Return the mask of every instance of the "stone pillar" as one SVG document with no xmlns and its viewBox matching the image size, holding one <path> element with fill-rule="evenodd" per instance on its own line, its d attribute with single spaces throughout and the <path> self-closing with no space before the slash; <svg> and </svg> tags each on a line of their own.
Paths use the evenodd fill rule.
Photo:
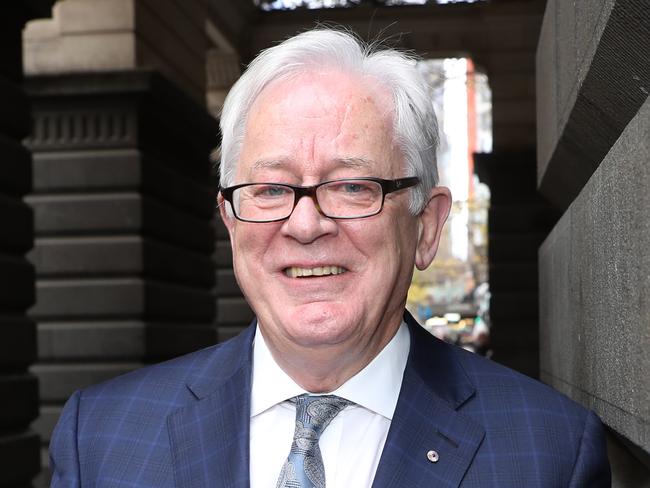
<svg viewBox="0 0 650 488">
<path fill-rule="evenodd" d="M 253 317 L 253 313 L 245 300 L 241 291 L 236 281 L 232 267 L 232 253 L 227 231 L 218 216 L 215 236 L 216 244 L 217 319 L 216 323 L 220 341 L 233 337 L 249 324 Z M 216 117 L 218 117 L 228 91 L 241 74 L 240 58 L 228 44 L 215 33 L 212 37 L 223 47 L 219 49 L 215 48 L 210 50 L 207 57 L 207 78 L 208 82 L 207 99 L 208 110 Z M 218 152 L 214 152 L 215 172 L 214 176 L 215 186 L 218 186 Z"/>
<path fill-rule="evenodd" d="M 156 69 L 201 105 L 205 104 L 206 82 L 206 53 L 212 44 L 206 29 L 207 6 L 203 0 L 189 0 L 182 2 L 151 0 L 59 0 L 54 7 L 52 19 L 32 22 L 27 26 L 24 36 L 26 74 L 88 73 L 141 68 Z"/>
<path fill-rule="evenodd" d="M 207 29 L 207 2 L 200 0 L 177 2 L 150 0 L 60 0 L 55 6 L 52 20 L 31 23 L 24 33 L 26 85 L 34 107 L 34 136 L 27 142 L 34 152 L 33 192 L 28 199 L 34 213 L 36 243 L 30 258 L 37 272 L 36 304 L 29 313 L 38 323 L 39 363 L 31 369 L 40 380 L 41 414 L 34 427 L 42 435 L 44 449 L 65 400 L 75 390 L 145 365 L 216 343 L 215 255 L 215 194 L 208 154 L 218 145 L 218 124 L 206 109 L 206 52 L 213 43 Z"/>
<path fill-rule="evenodd" d="M 494 352 L 493 359 L 499 362 L 535 378 L 539 377 L 538 292 L 537 249 L 558 217 L 557 213 L 535 192 L 535 157 L 533 151 L 511 152 L 497 152 L 489 154 L 475 154 L 475 167 L 480 179 L 490 185 L 491 199 L 488 217 L 488 254 L 490 290 L 491 346 Z"/>
<path fill-rule="evenodd" d="M 216 121 L 175 86 L 155 72 L 135 71 L 128 72 L 31 77 L 26 83 L 34 109 L 34 136 L 27 141 L 34 153 L 33 192 L 28 199 L 34 213 L 36 240 L 30 259 L 37 269 L 37 301 L 29 313 L 38 323 L 39 364 L 31 369 L 41 381 L 41 416 L 35 425 L 46 446 L 62 405 L 73 391 L 141 366 L 216 343 L 213 253 L 215 193 L 211 184 L 209 158 L 217 132 Z"/>
<path fill-rule="evenodd" d="M 537 55 L 538 115 L 538 183 L 541 192 L 565 212 L 540 249 L 540 355 L 541 379 L 597 412 L 610 430 L 610 451 L 614 487 L 650 487 L 650 409 L 650 301 L 647 294 L 650 287 L 650 103 L 647 96 L 650 89 L 650 11 L 642 0 L 614 0 L 606 2 L 565 2 L 553 0 L 547 4 Z"/>
<path fill-rule="evenodd" d="M 232 254 L 227 231 L 223 223 L 219 220 L 216 233 L 217 241 L 216 259 L 217 271 L 217 327 L 219 342 L 224 341 L 236 335 L 249 325 L 254 315 L 244 298 L 235 278 L 232 268 Z"/>
<path fill-rule="evenodd" d="M 476 63 L 485 66 L 492 95 L 493 154 L 475 154 L 477 175 L 490 186 L 491 199 L 488 217 L 488 257 L 490 292 L 491 346 L 494 360 L 535 378 L 539 376 L 538 347 L 539 349 L 537 250 L 558 216 L 537 192 L 535 174 L 535 71 L 534 56 L 537 37 L 541 24 L 541 11 L 538 1 L 512 6 L 520 12 L 507 12 L 508 6 L 486 5 L 486 9 L 493 8 L 492 15 L 485 15 L 485 27 L 479 27 L 469 35 L 473 42 Z"/>
<path fill-rule="evenodd" d="M 30 131 L 30 105 L 21 87 L 22 77 L 22 56 L 21 31 L 26 21 L 32 18 L 49 15 L 52 1 L 27 1 L 23 2 L 4 2 L 0 7 L 0 111 L 0 152 L 2 159 L 0 170 L 0 219 L 2 226 L 0 239 L 0 486 L 28 487 L 40 468 L 39 436 L 29 429 L 29 424 L 38 414 L 38 380 L 27 370 L 36 358 L 36 338 L 35 325 L 26 315 L 26 310 L 34 303 L 34 268 L 24 257 L 33 245 L 32 212 L 22 199 L 31 189 L 31 155 L 20 142 Z"/>
<path fill-rule="evenodd" d="M 239 56 L 235 53 L 222 50 L 217 48 L 213 48 L 208 51 L 206 60 L 207 80 L 207 104 L 209 112 L 216 118 L 218 118 L 226 96 L 231 86 L 234 84 L 241 74 L 241 64 Z"/>
</svg>

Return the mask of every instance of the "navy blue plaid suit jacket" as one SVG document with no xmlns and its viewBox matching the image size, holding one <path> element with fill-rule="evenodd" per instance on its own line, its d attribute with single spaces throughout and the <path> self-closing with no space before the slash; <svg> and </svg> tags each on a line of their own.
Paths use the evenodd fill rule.
<svg viewBox="0 0 650 488">
<path fill-rule="evenodd" d="M 372 488 L 468 487 L 610 487 L 610 474 L 602 425 L 595 415 L 550 388 L 495 363 L 439 341 L 418 326 L 407 313 L 411 339 L 411 349 L 397 406 Z M 53 472 L 52 487 L 150 487 L 154 488 L 249 487 L 249 445 L 251 346 L 255 324 L 233 340 L 157 365 L 148 367 L 78 392 L 70 398 L 56 427 L 50 447 Z M 431 449 L 437 451 L 440 459 L 433 464 L 426 456 Z"/>
</svg>

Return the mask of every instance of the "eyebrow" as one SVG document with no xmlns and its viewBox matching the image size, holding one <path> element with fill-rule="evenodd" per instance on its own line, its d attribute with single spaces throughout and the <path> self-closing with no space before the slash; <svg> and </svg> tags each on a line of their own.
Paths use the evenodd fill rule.
<svg viewBox="0 0 650 488">
<path fill-rule="evenodd" d="M 366 168 L 376 166 L 375 162 L 369 159 L 362 157 L 346 157 L 342 158 L 338 158 L 334 160 L 336 162 L 347 168 Z M 289 164 L 289 158 L 281 158 L 279 159 L 261 159 L 256 161 L 251 165 L 252 169 L 262 169 L 283 167 Z"/>
<path fill-rule="evenodd" d="M 251 166 L 252 169 L 274 168 L 283 166 L 287 164 L 287 160 L 284 158 L 282 159 L 271 159 L 267 160 L 263 159 L 255 161 Z"/>
<path fill-rule="evenodd" d="M 351 157 L 347 158 L 342 158 L 335 160 L 340 163 L 344 166 L 350 168 L 366 168 L 376 166 L 375 162 L 369 159 L 362 157 Z"/>
</svg>

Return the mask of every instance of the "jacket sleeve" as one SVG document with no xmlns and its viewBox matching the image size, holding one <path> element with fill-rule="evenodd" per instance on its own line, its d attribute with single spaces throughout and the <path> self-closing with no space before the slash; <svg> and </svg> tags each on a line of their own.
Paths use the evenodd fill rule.
<svg viewBox="0 0 650 488">
<path fill-rule="evenodd" d="M 79 403 L 80 392 L 76 391 L 70 398 L 65 405 L 61 415 L 54 430 L 50 444 L 50 465 L 52 472 L 51 488 L 78 488 L 81 486 L 80 475 L 80 470 L 77 441 L 77 434 Z"/>
<path fill-rule="evenodd" d="M 611 487 L 611 475 L 610 466 L 607 454 L 607 449 L 604 429 L 600 420 L 593 412 L 589 412 L 586 420 L 577 458 L 574 467 L 570 485 L 571 488 L 591 487 L 596 488 L 607 488 Z"/>
</svg>

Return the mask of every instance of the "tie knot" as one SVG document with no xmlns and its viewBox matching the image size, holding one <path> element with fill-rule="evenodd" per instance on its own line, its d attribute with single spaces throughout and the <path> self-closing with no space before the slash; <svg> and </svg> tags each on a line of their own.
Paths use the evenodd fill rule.
<svg viewBox="0 0 650 488">
<path fill-rule="evenodd" d="M 325 474 L 322 457 L 318 443 L 321 434 L 336 415 L 343 409 L 352 402 L 334 395 L 319 396 L 304 394 L 289 400 L 296 405 L 296 422 L 294 436 L 289 455 L 283 467 L 277 483 L 277 488 L 325 488 Z"/>
<path fill-rule="evenodd" d="M 304 394 L 292 399 L 296 406 L 296 422 L 304 427 L 303 428 L 313 432 L 318 437 L 336 415 L 352 402 L 334 395 L 324 395 L 320 396 Z"/>
</svg>

